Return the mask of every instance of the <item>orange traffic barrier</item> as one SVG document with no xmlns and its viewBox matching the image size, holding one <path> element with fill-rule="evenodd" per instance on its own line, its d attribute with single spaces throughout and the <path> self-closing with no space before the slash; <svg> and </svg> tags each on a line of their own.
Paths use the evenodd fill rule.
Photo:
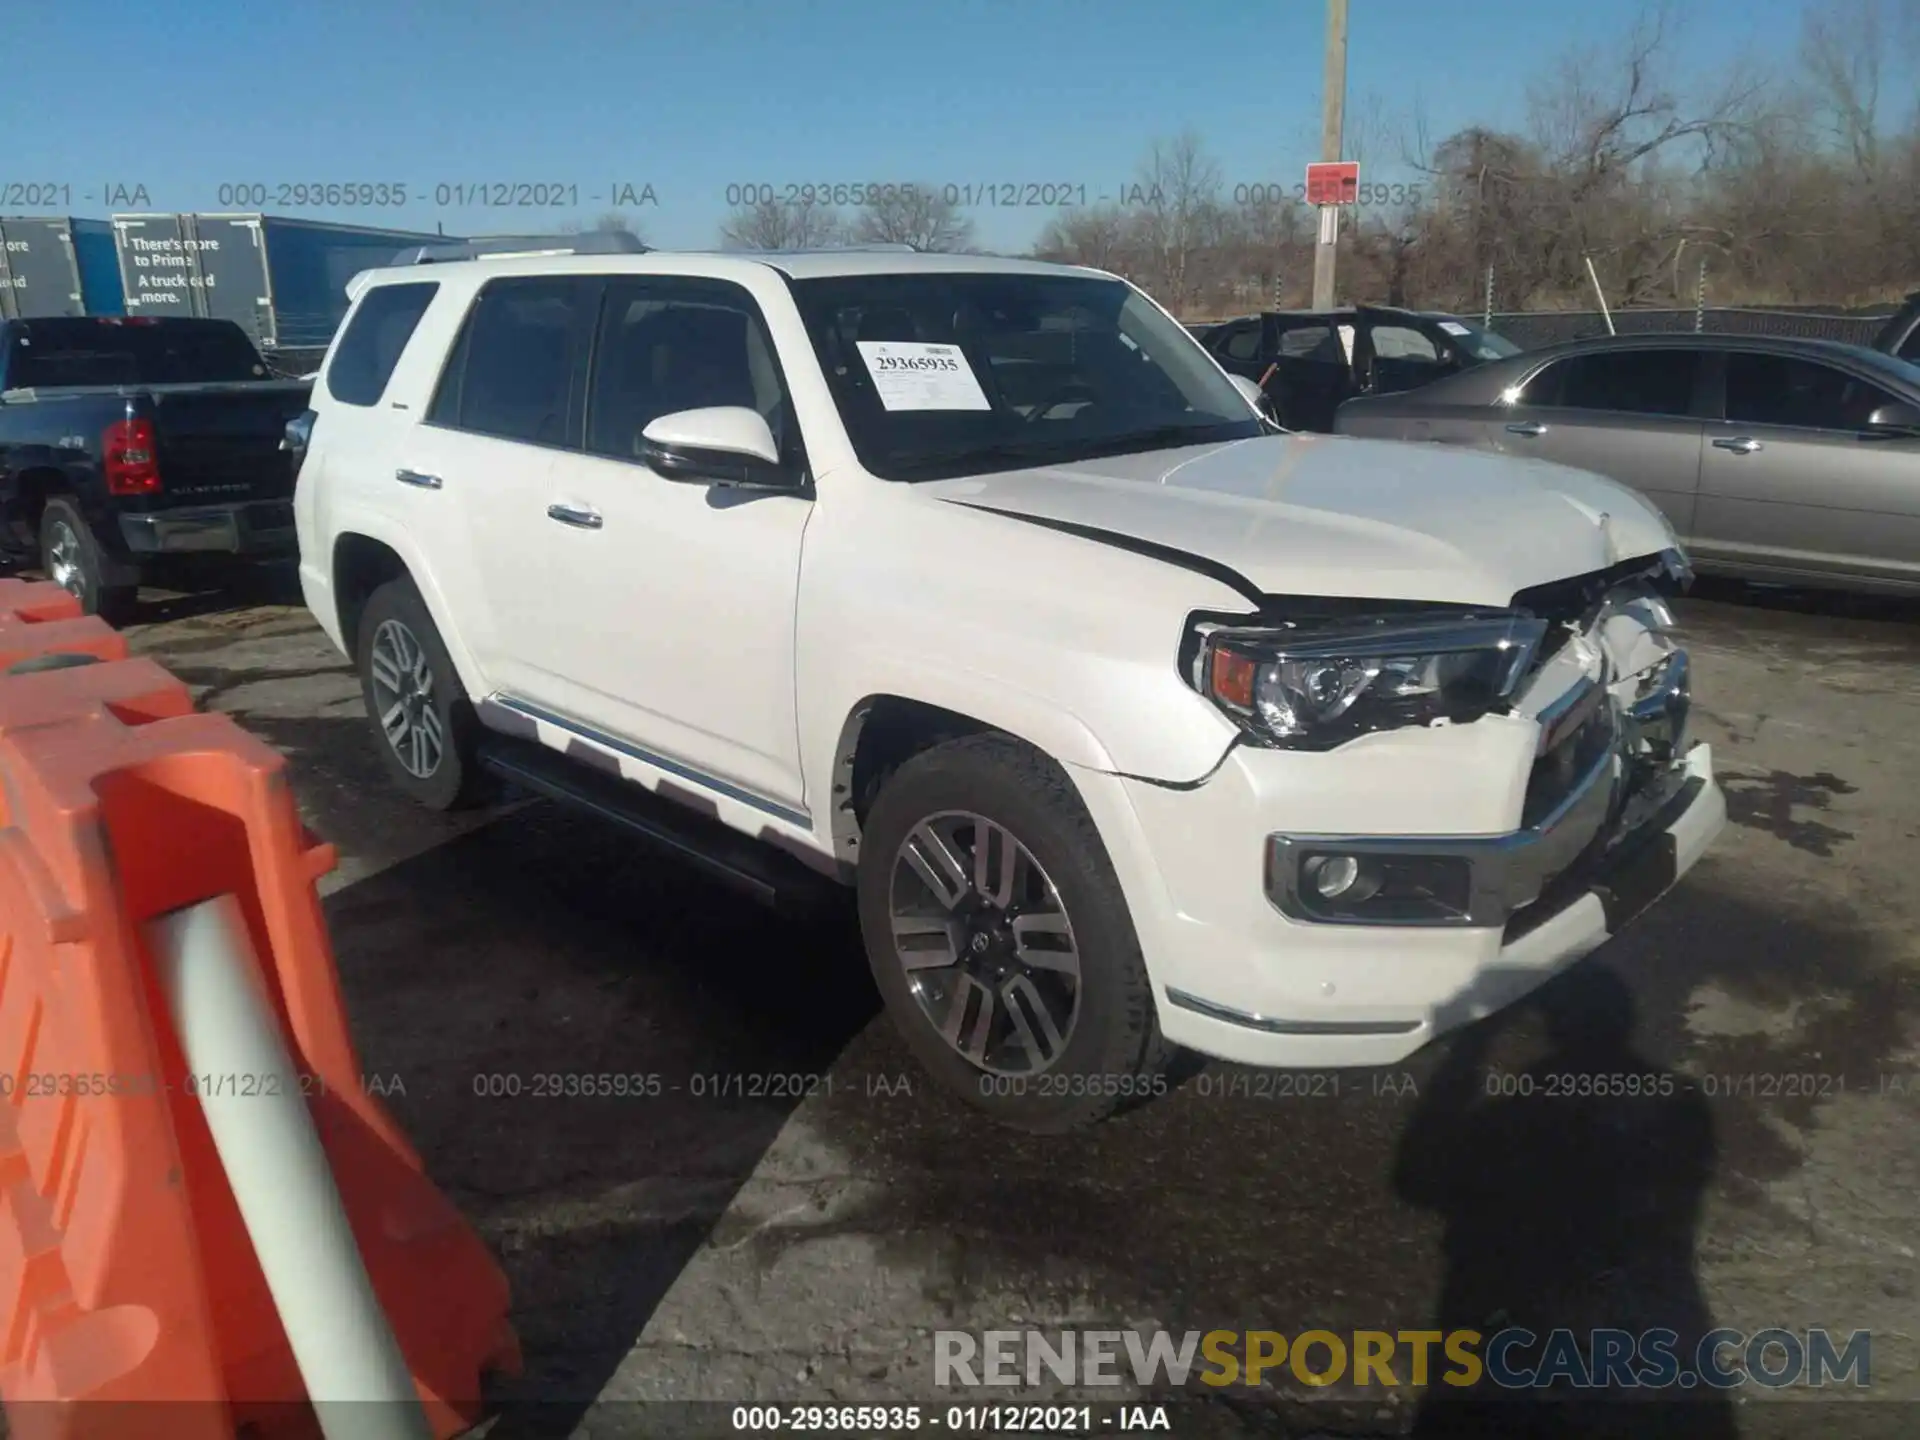
<svg viewBox="0 0 1920 1440">
<path fill-rule="evenodd" d="M 84 654 L 100 660 L 122 659 L 128 652 L 123 635 L 93 618 L 83 616 L 78 600 L 56 584 L 0 580 L 0 675 L 19 662 L 50 653 Z"/>
<path fill-rule="evenodd" d="M 91 1440 L 134 1435 L 227 1440 L 245 1426 L 263 1437 L 314 1433 L 303 1384 L 214 1147 L 195 1087 L 249 1084 L 248 1076 L 188 1076 L 142 932 L 155 916 L 222 894 L 235 894 L 356 1240 L 436 1436 L 446 1438 L 478 1422 L 482 1374 L 520 1368 L 504 1276 L 471 1228 L 425 1175 L 420 1158 L 361 1073 L 314 884 L 337 858 L 300 825 L 282 756 L 223 716 L 196 712 L 186 688 L 153 661 L 125 657 L 124 640 L 51 587 L 0 580 L 0 890 L 0 1388 L 12 1436 Z M 37 659 L 58 652 L 103 661 L 47 667 Z"/>
</svg>

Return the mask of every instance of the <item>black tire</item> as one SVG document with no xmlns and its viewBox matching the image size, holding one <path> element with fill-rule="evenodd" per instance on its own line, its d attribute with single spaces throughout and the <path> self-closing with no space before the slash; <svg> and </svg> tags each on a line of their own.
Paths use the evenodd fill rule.
<svg viewBox="0 0 1920 1440">
<path fill-rule="evenodd" d="M 39 533 L 42 573 L 77 597 L 85 614 L 96 615 L 114 624 L 122 623 L 131 613 L 137 592 L 137 582 L 128 583 L 122 568 L 103 553 L 92 530 L 76 506 L 66 498 L 48 499 L 40 516 Z"/>
<path fill-rule="evenodd" d="M 1066 774 L 1050 759 L 1011 737 L 989 733 L 948 741 L 914 756 L 886 780 L 865 821 L 858 884 L 860 921 L 870 965 L 888 1010 L 913 1053 L 937 1083 L 1006 1126 L 1034 1133 L 1058 1133 L 1087 1126 L 1169 1089 L 1164 1073 L 1179 1050 L 1160 1034 L 1151 988 L 1125 898 L 1095 825 Z M 911 891 L 911 881 L 896 880 L 903 846 L 925 821 L 952 812 L 967 812 L 1007 831 L 1029 854 L 1067 918 L 1079 969 L 1076 1007 L 1056 1055 L 1023 1076 L 976 1062 L 943 1036 L 932 1015 L 956 993 L 965 996 L 972 981 L 949 984 L 922 1004 L 894 936 L 895 900 Z M 963 1000 L 958 1028 L 971 1031 L 984 1002 Z M 936 959 L 922 974 L 951 976 L 969 963 L 963 956 L 950 967 Z M 950 932 L 935 950 L 960 956 L 967 947 Z M 1028 1058 L 1040 1059 L 1029 1040 Z"/>
<path fill-rule="evenodd" d="M 374 741 L 392 782 L 417 803 L 439 811 L 464 808 L 483 803 L 495 789 L 475 761 L 475 746 L 481 726 L 425 604 L 410 579 L 398 579 L 382 585 L 369 597 L 361 616 L 355 652 Z M 381 719 L 397 702 L 406 705 L 404 738 L 391 738 Z M 392 663 L 396 645 L 415 659 L 397 690 L 390 683 L 400 672 Z M 437 725 L 438 742 L 429 765 L 415 731 L 432 732 Z M 424 674 L 424 694 L 417 679 Z"/>
</svg>

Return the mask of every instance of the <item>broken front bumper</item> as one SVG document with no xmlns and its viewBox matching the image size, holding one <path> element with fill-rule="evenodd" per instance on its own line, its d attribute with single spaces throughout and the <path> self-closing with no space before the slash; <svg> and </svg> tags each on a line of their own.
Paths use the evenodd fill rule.
<svg viewBox="0 0 1920 1440">
<path fill-rule="evenodd" d="M 1169 1040 L 1218 1057 L 1271 1066 L 1363 1066 L 1395 1063 L 1446 1031 L 1498 1009 L 1602 944 L 1689 870 L 1726 823 L 1708 747 L 1684 748 L 1689 693 L 1685 653 L 1669 647 L 1623 680 L 1610 657 L 1620 646 L 1574 642 L 1542 673 L 1529 704 L 1464 725 L 1384 731 L 1321 754 L 1236 747 L 1210 779 L 1186 790 L 1128 777 L 1073 772 L 1121 874 Z"/>
</svg>

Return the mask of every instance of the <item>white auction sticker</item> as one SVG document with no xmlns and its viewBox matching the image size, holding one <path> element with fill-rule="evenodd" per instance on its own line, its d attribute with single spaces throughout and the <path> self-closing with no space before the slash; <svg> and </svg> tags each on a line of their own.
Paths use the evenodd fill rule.
<svg viewBox="0 0 1920 1440">
<path fill-rule="evenodd" d="M 955 345 L 896 341 L 857 341 L 857 347 L 873 379 L 884 408 L 889 411 L 944 410 L 987 410 L 991 407 L 962 351 Z"/>
<path fill-rule="evenodd" d="M 1453 321 L 1442 321 L 1438 324 L 1444 332 L 1458 336 L 1465 336 L 1471 333 L 1467 326 Z"/>
</svg>

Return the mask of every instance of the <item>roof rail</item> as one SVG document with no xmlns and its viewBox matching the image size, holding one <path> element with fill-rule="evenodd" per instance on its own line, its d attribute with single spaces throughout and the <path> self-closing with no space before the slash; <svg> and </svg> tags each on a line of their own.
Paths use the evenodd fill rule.
<svg viewBox="0 0 1920 1440">
<path fill-rule="evenodd" d="M 490 258 L 499 259 L 551 255 L 633 254 L 648 253 L 653 249 L 628 232 L 593 231 L 575 235 L 485 237 L 416 246 L 399 251 L 390 264 L 401 266 Z"/>
<path fill-rule="evenodd" d="M 891 253 L 923 253 L 916 246 L 901 242 L 875 242 L 871 243 L 854 243 L 793 248 L 771 248 L 751 247 L 732 253 L 755 255 L 797 256 L 811 254 L 866 253 L 874 252 Z"/>
</svg>

